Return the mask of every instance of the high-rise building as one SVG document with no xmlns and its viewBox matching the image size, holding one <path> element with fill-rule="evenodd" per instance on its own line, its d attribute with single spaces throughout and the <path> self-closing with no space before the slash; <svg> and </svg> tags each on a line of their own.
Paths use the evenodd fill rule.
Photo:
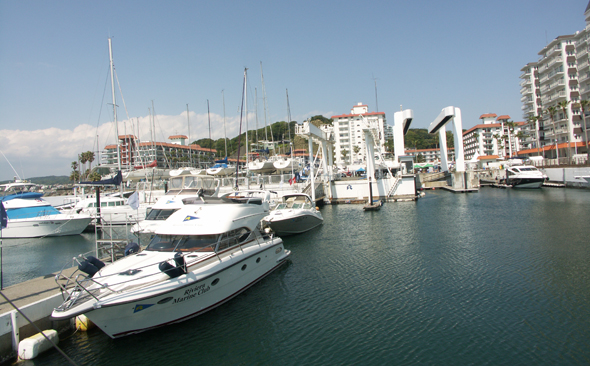
<svg viewBox="0 0 590 366">
<path fill-rule="evenodd" d="M 368 112 L 368 106 L 361 103 L 359 103 L 352 108 L 350 114 L 345 114 L 332 116 L 333 122 L 333 130 L 335 145 L 335 163 L 339 166 L 346 166 L 352 164 L 362 164 L 366 163 L 366 149 L 363 128 L 369 128 L 374 131 L 373 137 L 375 141 L 375 151 L 385 152 L 386 131 L 390 132 L 387 126 L 384 112 Z"/>
<path fill-rule="evenodd" d="M 588 52 L 590 40 L 590 1 L 584 12 L 586 23 L 585 29 L 570 35 L 562 35 L 557 37 L 538 52 L 539 57 L 538 61 L 526 64 L 521 70 L 521 96 L 523 114 L 528 123 L 523 128 L 523 132 L 527 135 L 522 142 L 522 147 L 531 151 L 541 150 L 547 158 L 566 157 L 574 152 L 568 150 L 568 141 L 572 151 L 577 142 L 579 147 L 584 139 L 585 126 L 582 125 L 582 119 L 579 101 L 584 100 L 590 100 L 590 66 Z M 554 149 L 557 144 L 559 153 Z"/>
</svg>

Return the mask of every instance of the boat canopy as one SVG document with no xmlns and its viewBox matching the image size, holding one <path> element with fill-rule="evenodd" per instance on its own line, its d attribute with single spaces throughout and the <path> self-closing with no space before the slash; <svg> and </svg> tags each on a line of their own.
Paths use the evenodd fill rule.
<svg viewBox="0 0 590 366">
<path fill-rule="evenodd" d="M 4 201 L 5 202 L 14 199 L 37 199 L 42 197 L 44 193 L 34 192 L 19 192 L 19 193 L 8 195 L 1 197 L 0 196 L 0 201 Z"/>
</svg>

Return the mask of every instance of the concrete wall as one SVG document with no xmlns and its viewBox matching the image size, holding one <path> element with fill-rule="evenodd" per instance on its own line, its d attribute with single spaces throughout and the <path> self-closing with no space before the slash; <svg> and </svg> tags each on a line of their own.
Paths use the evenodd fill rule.
<svg viewBox="0 0 590 366">
<path fill-rule="evenodd" d="M 552 182 L 564 183 L 569 187 L 590 188 L 588 184 L 585 180 L 581 179 L 576 179 L 575 176 L 590 176 L 590 167 L 581 167 L 579 168 L 546 168 L 540 169 L 550 178 L 548 179 Z"/>
<path fill-rule="evenodd" d="M 369 189 L 367 179 L 360 180 L 356 180 L 347 180 L 335 181 L 331 186 L 333 198 L 335 200 L 360 200 L 367 199 L 369 195 Z M 415 196 L 416 194 L 414 175 L 404 175 L 394 193 L 394 196 Z M 385 198 L 392 186 L 395 182 L 395 178 L 385 178 L 383 179 L 377 179 L 372 185 L 374 199 L 381 198 Z"/>
</svg>

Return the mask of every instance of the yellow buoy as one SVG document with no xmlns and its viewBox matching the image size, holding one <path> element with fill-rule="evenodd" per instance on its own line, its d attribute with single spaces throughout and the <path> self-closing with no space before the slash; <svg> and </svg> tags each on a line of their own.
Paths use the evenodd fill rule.
<svg viewBox="0 0 590 366">
<path fill-rule="evenodd" d="M 80 315 L 75 318 L 75 326 L 77 330 L 83 331 L 87 331 L 95 326 L 85 315 Z"/>
</svg>

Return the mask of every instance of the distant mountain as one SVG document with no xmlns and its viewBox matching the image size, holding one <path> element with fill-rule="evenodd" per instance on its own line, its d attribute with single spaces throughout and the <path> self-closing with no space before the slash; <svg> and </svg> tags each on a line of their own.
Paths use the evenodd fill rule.
<svg viewBox="0 0 590 366">
<path fill-rule="evenodd" d="M 45 177 L 28 178 L 27 181 L 29 181 L 36 184 L 47 185 L 64 184 L 73 183 L 69 180 L 69 176 L 47 176 Z M 0 182 L 0 184 L 4 184 L 12 182 L 12 180 L 6 180 L 8 181 L 4 181 Z"/>
</svg>

